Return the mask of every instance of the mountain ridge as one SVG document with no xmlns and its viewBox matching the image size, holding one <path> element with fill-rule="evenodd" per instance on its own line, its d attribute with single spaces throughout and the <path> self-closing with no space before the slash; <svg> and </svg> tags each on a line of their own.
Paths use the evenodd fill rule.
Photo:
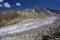
<svg viewBox="0 0 60 40">
<path fill-rule="evenodd" d="M 36 7 L 32 8 L 23 10 L 8 10 L 0 12 L 0 20 L 1 18 L 0 22 L 0 26 L 4 25 L 2 26 L 7 25 L 9 25 L 23 20 L 31 19 L 35 19 L 42 18 L 50 16 L 58 15 L 60 15 L 54 12 L 52 12 L 48 10 L 49 11 L 39 8 L 40 7 Z"/>
</svg>

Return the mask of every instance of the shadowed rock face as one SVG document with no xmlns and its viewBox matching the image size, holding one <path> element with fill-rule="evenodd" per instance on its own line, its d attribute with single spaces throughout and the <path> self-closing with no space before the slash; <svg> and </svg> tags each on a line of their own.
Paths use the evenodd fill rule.
<svg viewBox="0 0 60 40">
<path fill-rule="evenodd" d="M 54 13 L 60 14 L 60 11 L 59 10 L 51 9 L 48 8 L 46 9 Z"/>
</svg>

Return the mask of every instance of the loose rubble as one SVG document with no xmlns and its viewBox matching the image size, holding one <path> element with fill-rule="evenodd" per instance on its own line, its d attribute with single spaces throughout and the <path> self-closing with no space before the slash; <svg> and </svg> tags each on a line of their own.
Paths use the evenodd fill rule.
<svg viewBox="0 0 60 40">
<path fill-rule="evenodd" d="M 32 34 L 27 34 L 15 37 L 9 37 L 1 39 L 3 40 L 60 40 L 60 26 L 57 28 L 50 28 L 52 27 L 45 29 L 47 30 L 43 31 L 42 32 L 43 33 L 37 32 Z M 45 33 L 44 35 L 43 32 Z"/>
</svg>

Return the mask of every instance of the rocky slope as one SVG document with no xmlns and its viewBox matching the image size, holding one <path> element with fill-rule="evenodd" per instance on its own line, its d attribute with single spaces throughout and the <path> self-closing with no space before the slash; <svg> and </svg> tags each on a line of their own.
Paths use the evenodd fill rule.
<svg viewBox="0 0 60 40">
<path fill-rule="evenodd" d="M 4 28 L 0 29 L 1 40 L 60 40 L 60 27 L 59 29 L 60 25 L 60 18 L 54 17 L 52 17 L 52 18 L 40 20 L 36 20 L 31 22 L 32 21 L 28 22 L 30 21 L 26 22 L 28 21 L 21 23 L 19 26 L 19 23 L 14 25 L 9 26 L 8 30 L 7 28 L 8 26 Z M 24 23 L 25 23 L 25 24 L 24 25 Z M 16 25 L 17 25 L 17 26 L 16 27 Z M 13 26 L 13 27 L 12 28 L 12 26 Z M 20 28 L 21 28 L 21 29 L 20 30 Z"/>
<path fill-rule="evenodd" d="M 15 14 L 12 15 L 12 13 L 8 14 L 7 16 L 8 18 L 7 18 L 8 20 L 6 20 L 6 18 L 4 18 L 5 16 L 3 15 L 4 17 L 2 17 L 4 21 L 5 20 L 5 22 L 7 22 L 7 24 L 5 23 L 5 24 L 3 24 L 4 22 L 2 24 L 4 25 L 4 27 L 1 24 L 2 28 L 0 28 L 0 40 L 60 40 L 60 18 L 59 17 L 60 17 L 60 14 L 57 14 L 50 11 L 49 10 L 43 10 L 43 9 L 40 9 L 36 7 L 36 8 L 33 8 L 33 9 L 27 9 L 22 11 L 17 11 L 15 12 L 16 13 L 16 15 Z M 10 23 L 11 21 L 8 21 L 8 20 L 12 20 L 12 23 Z M 15 15 L 15 16 L 12 18 L 13 15 Z M 14 21 L 14 20 L 17 20 L 17 21 Z M 12 23 L 15 23 L 15 24 L 12 24 Z M 19 18 L 17 19 L 17 18 Z M 16 23 L 16 22 L 18 22 Z M 9 16 L 8 15 L 9 15 Z M 13 19 L 13 20 L 12 19 Z M 19 20 L 18 20 L 19 19 Z M 22 19 L 22 20 L 21 20 Z M 8 21 L 8 22 L 7 21 Z M 8 25 L 9 24 L 9 25 Z M 12 24 L 12 25 L 11 24 Z M 7 26 L 6 26 L 7 25 Z"/>
<path fill-rule="evenodd" d="M 45 11 L 40 10 L 37 8 L 33 8 L 35 9 L 30 9 L 19 11 L 21 10 L 12 11 L 14 10 L 9 11 L 8 9 L 8 11 L 0 12 L 0 27 L 8 25 L 13 24 L 17 22 L 29 19 L 35 19 L 45 17 L 52 15 L 50 14 Z M 36 12 L 36 10 L 37 10 L 37 11 Z"/>
</svg>

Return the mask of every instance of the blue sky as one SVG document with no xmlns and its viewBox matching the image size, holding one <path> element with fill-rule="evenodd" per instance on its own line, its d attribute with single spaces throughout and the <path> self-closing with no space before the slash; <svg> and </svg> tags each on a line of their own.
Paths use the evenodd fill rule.
<svg viewBox="0 0 60 40">
<path fill-rule="evenodd" d="M 4 10 L 11 9 L 23 9 L 35 7 L 37 5 L 41 8 L 50 8 L 60 10 L 60 0 L 0 0 L 0 10 Z"/>
</svg>

